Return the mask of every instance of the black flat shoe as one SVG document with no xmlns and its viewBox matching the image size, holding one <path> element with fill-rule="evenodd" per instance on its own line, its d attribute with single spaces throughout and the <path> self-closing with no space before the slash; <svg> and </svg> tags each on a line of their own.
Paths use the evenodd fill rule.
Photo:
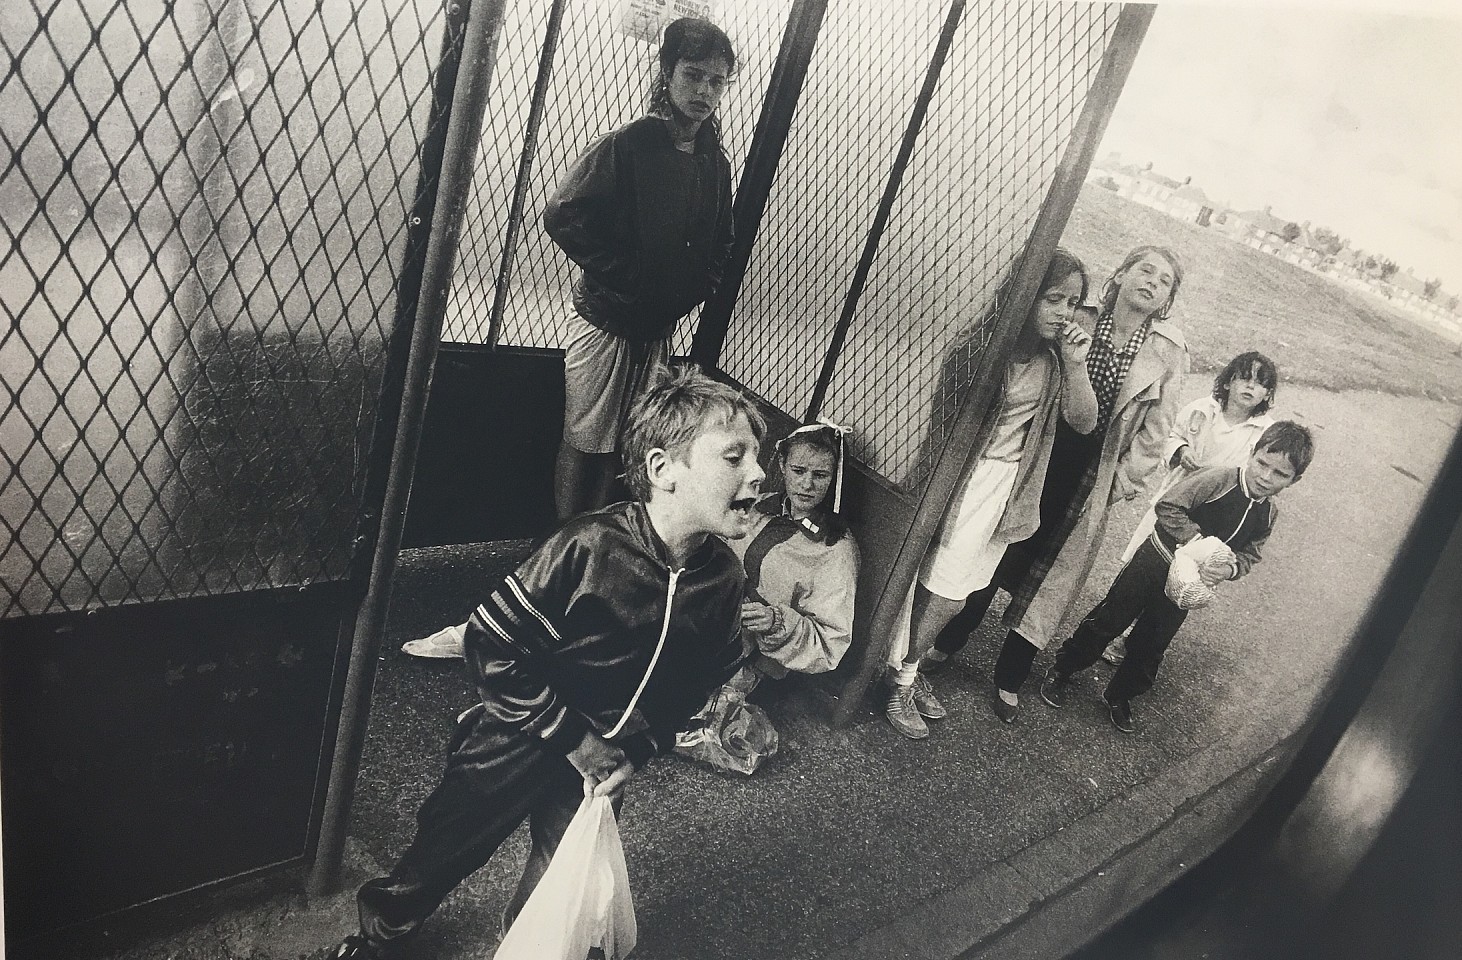
<svg viewBox="0 0 1462 960">
<path fill-rule="evenodd" d="M 1008 724 L 1016 724 L 1019 713 L 1019 704 L 1009 704 L 996 694 L 992 700 L 992 708 L 995 715 L 1002 722 Z"/>
<path fill-rule="evenodd" d="M 1127 734 L 1135 733 L 1135 725 L 1129 701 L 1106 702 L 1109 709 L 1109 714 L 1112 724 L 1120 731 Z"/>
</svg>

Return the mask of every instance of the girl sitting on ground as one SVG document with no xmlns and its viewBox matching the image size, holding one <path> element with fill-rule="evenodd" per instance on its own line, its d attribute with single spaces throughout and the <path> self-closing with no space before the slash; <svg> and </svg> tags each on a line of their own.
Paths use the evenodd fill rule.
<svg viewBox="0 0 1462 960">
<path fill-rule="evenodd" d="M 951 507 L 913 588 L 907 650 L 895 671 L 885 714 L 895 729 L 914 740 L 929 736 L 925 719 L 940 719 L 946 712 L 918 670 L 938 635 L 970 595 L 988 586 L 1008 544 L 1029 538 L 1038 526 L 1041 495 L 1058 421 L 1063 419 L 1075 432 L 1088 433 L 1096 424 L 1098 404 L 1085 365 L 1092 337 L 1075 321 L 1076 311 L 1085 301 L 1089 281 L 1081 260 L 1060 248 L 1056 249 L 1006 367 L 994 427 Z"/>
<path fill-rule="evenodd" d="M 776 458 L 785 491 L 766 494 L 757 502 L 748 536 L 728 543 L 742 559 L 747 577 L 747 595 L 741 609 L 741 626 L 755 641 L 756 653 L 707 705 L 702 717 L 725 712 L 736 702 L 743 701 L 764 677 L 780 679 L 790 672 L 814 674 L 835 670 L 850 646 L 859 558 L 857 544 L 840 514 L 845 428 L 821 422 L 798 428 L 776 444 Z M 701 732 L 695 729 L 680 738 L 680 745 L 692 744 Z"/>
</svg>

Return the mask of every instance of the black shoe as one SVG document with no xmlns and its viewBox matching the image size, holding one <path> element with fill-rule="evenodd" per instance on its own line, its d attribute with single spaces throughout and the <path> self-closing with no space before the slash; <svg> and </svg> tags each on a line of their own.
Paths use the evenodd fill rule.
<svg viewBox="0 0 1462 960">
<path fill-rule="evenodd" d="M 1058 709 L 1064 707 L 1069 691 L 1070 677 L 1061 674 L 1053 667 L 1048 672 L 1041 686 L 1040 693 L 1043 700 L 1050 706 Z"/>
<path fill-rule="evenodd" d="M 334 960 L 384 960 L 385 956 L 380 947 L 359 934 L 352 934 L 344 939 L 331 956 Z"/>
<path fill-rule="evenodd" d="M 997 691 L 992 700 L 992 708 L 995 715 L 1002 722 L 1008 724 L 1016 723 L 1019 713 L 1019 705 L 1008 703 L 1002 699 Z"/>
<path fill-rule="evenodd" d="M 946 670 L 955 658 L 951 655 L 940 659 L 927 655 L 922 660 L 920 666 L 920 671 L 923 675 L 928 676 L 936 675 Z"/>
<path fill-rule="evenodd" d="M 1130 702 L 1124 701 L 1111 702 L 1104 699 L 1109 709 L 1109 714 L 1112 724 L 1121 732 L 1130 734 L 1136 732 Z"/>
</svg>

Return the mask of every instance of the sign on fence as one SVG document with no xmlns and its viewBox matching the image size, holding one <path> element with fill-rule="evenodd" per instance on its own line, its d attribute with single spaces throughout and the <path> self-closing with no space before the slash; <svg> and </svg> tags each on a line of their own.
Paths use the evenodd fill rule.
<svg viewBox="0 0 1462 960">
<path fill-rule="evenodd" d="M 618 30 L 627 36 L 653 44 L 658 42 L 661 30 L 671 21 L 684 17 L 693 17 L 716 21 L 716 0 L 624 0 L 618 22 Z"/>
</svg>

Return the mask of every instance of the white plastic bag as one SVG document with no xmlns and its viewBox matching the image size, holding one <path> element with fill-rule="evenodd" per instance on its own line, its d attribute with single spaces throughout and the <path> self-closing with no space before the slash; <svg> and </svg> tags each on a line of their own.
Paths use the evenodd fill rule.
<svg viewBox="0 0 1462 960">
<path fill-rule="evenodd" d="M 1165 591 L 1169 599 L 1182 610 L 1200 609 L 1217 598 L 1216 585 L 1207 583 L 1200 573 L 1201 566 L 1210 558 L 1217 555 L 1226 555 L 1231 558 L 1232 553 L 1224 542 L 1216 537 L 1206 536 L 1194 540 L 1176 550 L 1168 572 Z"/>
<path fill-rule="evenodd" d="M 585 798 L 568 827 L 546 871 L 494 954 L 494 960 L 585 960 L 592 948 L 599 948 L 605 960 L 619 960 L 629 954 L 636 944 L 637 930 L 622 845 L 613 808 L 608 797 Z"/>
</svg>

